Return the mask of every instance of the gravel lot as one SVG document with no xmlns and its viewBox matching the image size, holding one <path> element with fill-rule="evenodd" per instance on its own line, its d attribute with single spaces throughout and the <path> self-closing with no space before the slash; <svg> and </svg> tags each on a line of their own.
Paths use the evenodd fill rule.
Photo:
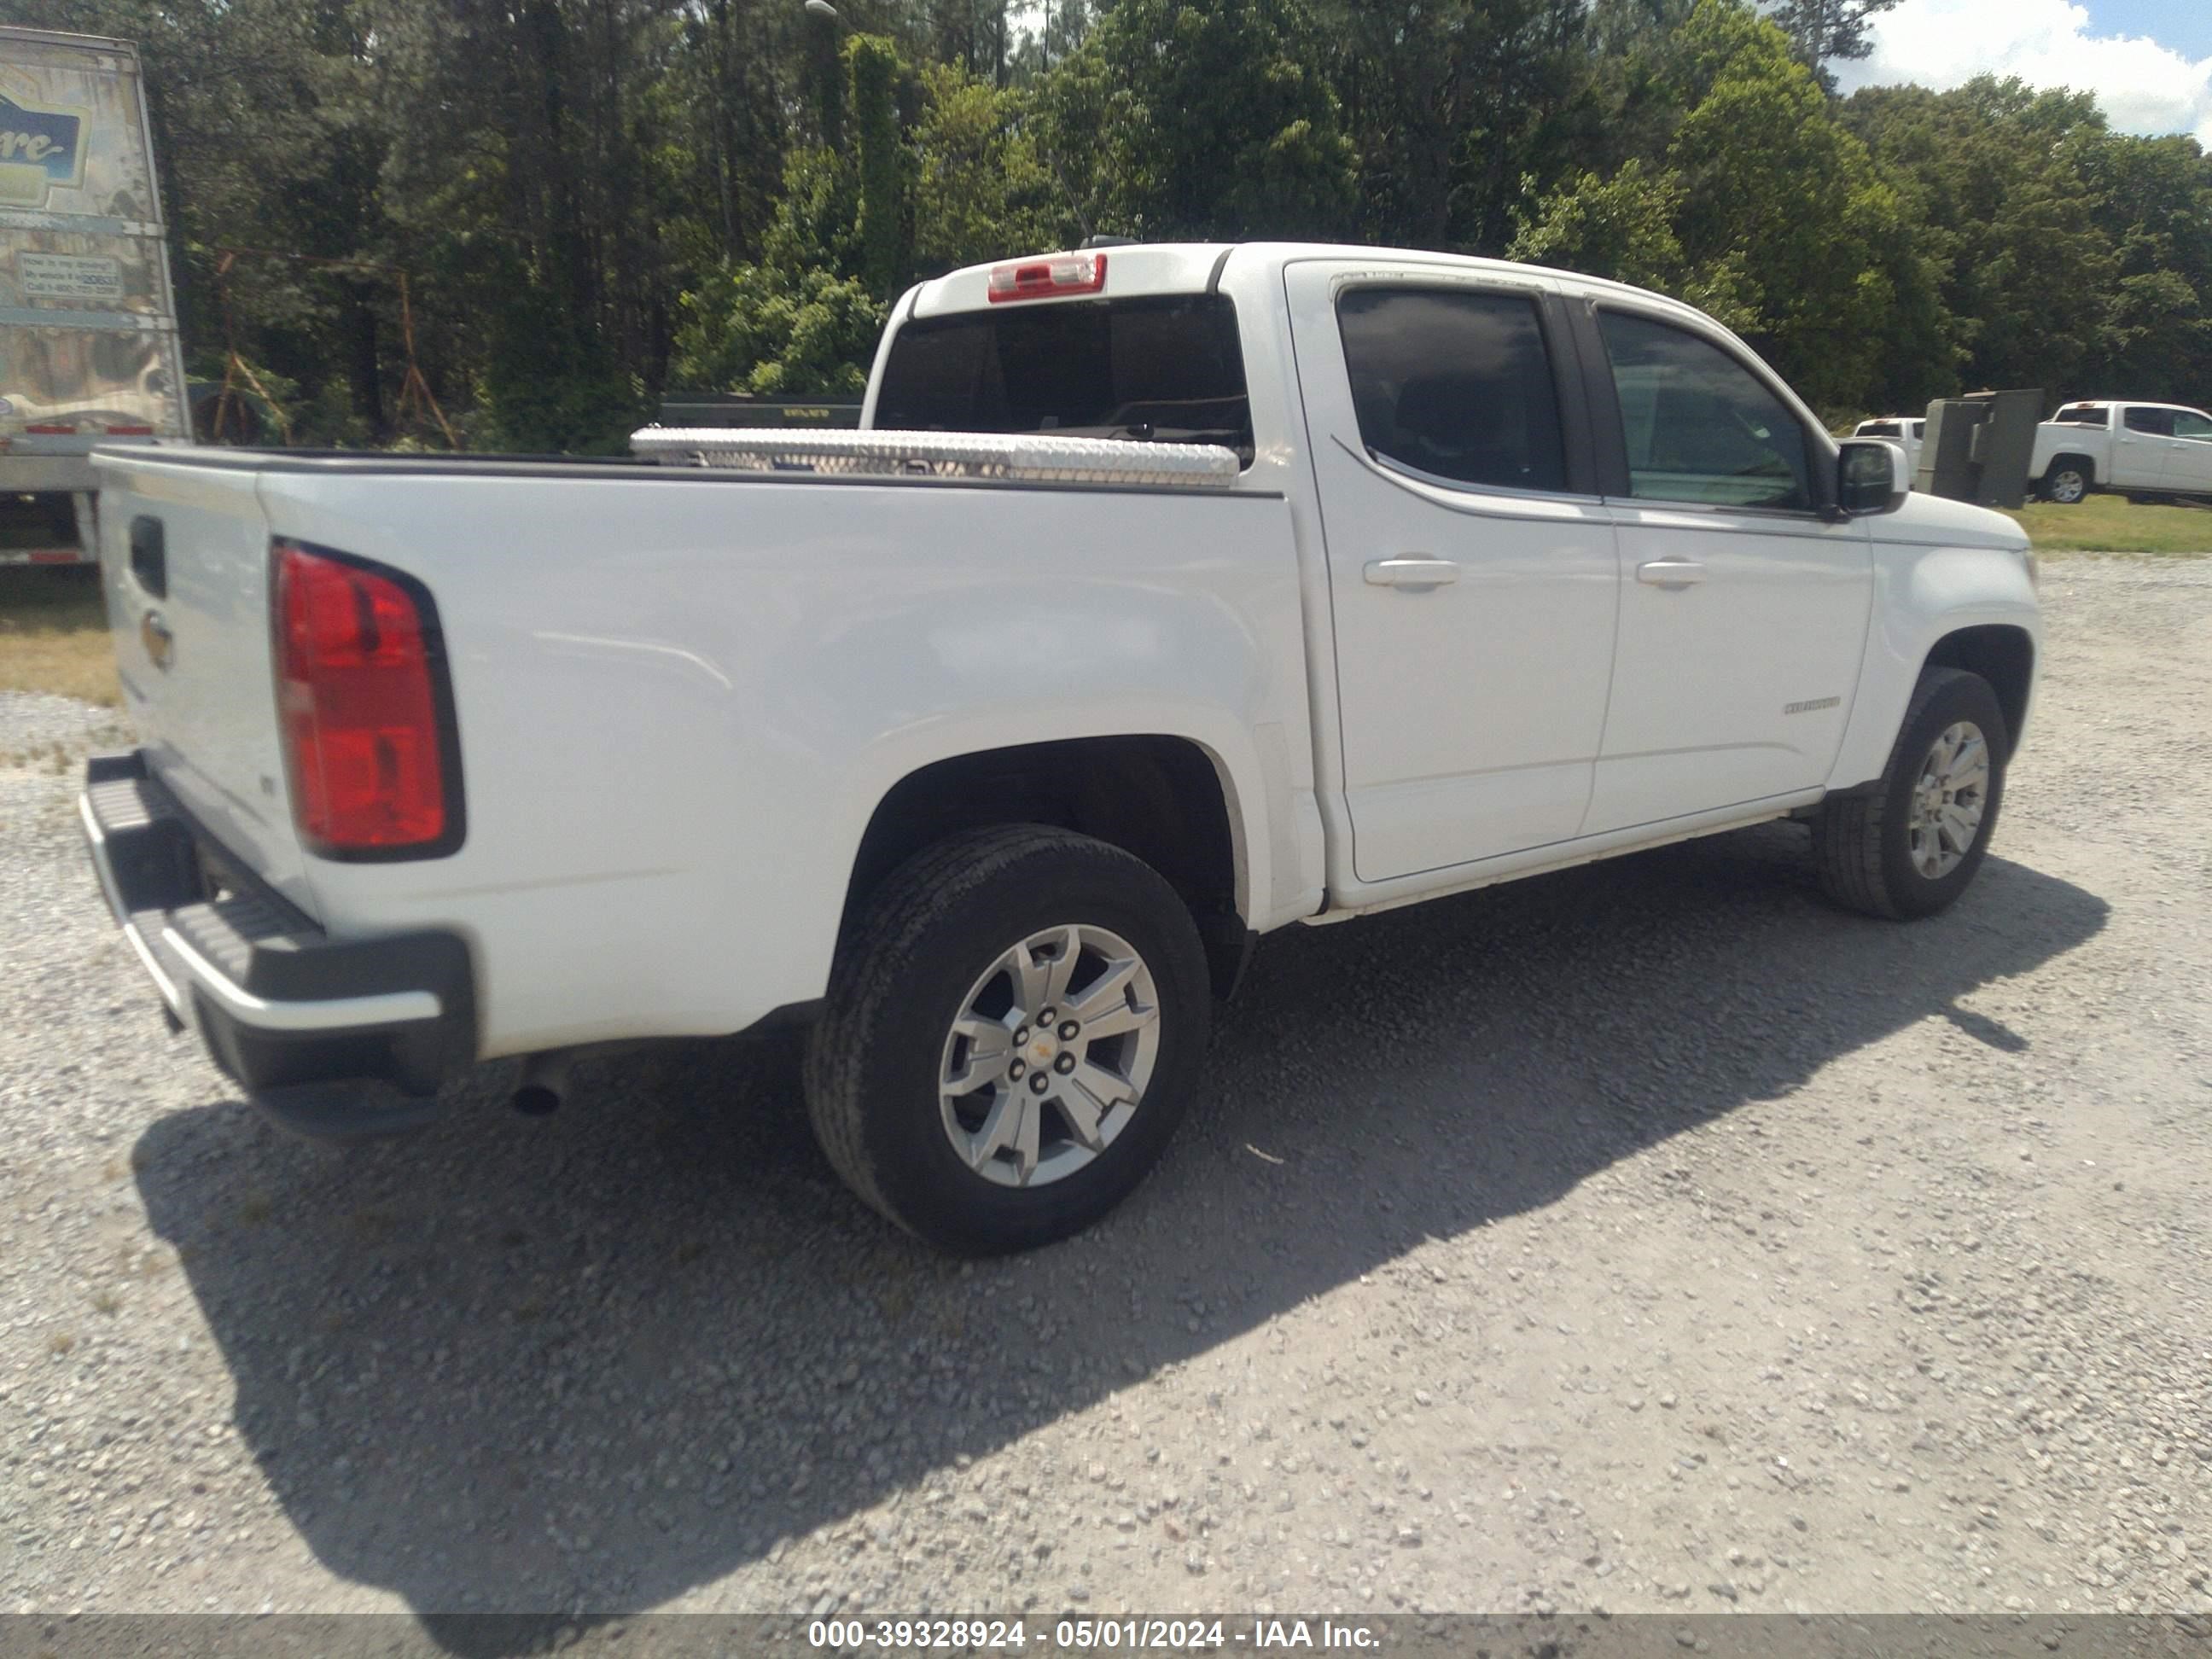
<svg viewBox="0 0 2212 1659">
<path fill-rule="evenodd" d="M 807 1139 L 790 1049 L 702 1043 L 590 1071 L 568 1109 L 544 1123 L 511 1115 L 494 1070 L 426 1133 L 341 1153 L 289 1139 L 236 1103 L 191 1042 L 163 1036 L 150 994 L 106 922 L 76 838 L 70 777 L 0 770 L 0 1609 L 959 1611 L 2124 1610 L 2212 1608 L 2212 1310 L 2206 1300 L 2212 1125 L 2212 564 L 2063 560 L 2046 567 L 2051 660 L 1991 862 L 1958 911 L 1910 929 L 1839 915 L 1813 893 L 1800 827 L 1780 825 L 1268 943 L 1216 1047 L 1209 1099 L 1138 1199 L 1086 1238 L 1025 1259 L 966 1268 L 923 1254 L 848 1200 Z M 0 751 L 89 737 L 106 716 L 23 698 L 0 702 Z"/>
</svg>

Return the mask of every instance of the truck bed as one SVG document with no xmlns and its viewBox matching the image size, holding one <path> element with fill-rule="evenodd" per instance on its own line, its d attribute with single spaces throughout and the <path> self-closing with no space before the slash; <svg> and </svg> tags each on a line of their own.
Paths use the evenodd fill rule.
<svg viewBox="0 0 2212 1659">
<path fill-rule="evenodd" d="M 1277 779 L 1310 763 L 1296 532 L 1281 496 L 1238 489 L 915 477 L 878 477 L 602 461 L 119 449 L 103 452 L 102 571 L 128 710 L 143 737 L 147 769 L 204 835 L 333 939 L 457 928 L 471 939 L 485 1057 L 614 1036 L 727 1034 L 822 994 L 846 881 L 872 812 L 892 787 L 988 720 L 978 747 L 1117 732 L 1190 732 L 1244 775 Z M 271 662 L 270 545 L 277 537 L 375 562 L 419 581 L 434 600 L 455 718 L 467 832 L 449 855 L 404 862 L 335 862 L 302 851 L 278 732 Z M 161 526 L 167 592 L 153 593 L 132 563 L 134 526 Z M 149 612 L 172 640 L 167 670 L 149 655 Z M 1249 854 L 1264 891 L 1271 854 L 1261 832 Z"/>
</svg>

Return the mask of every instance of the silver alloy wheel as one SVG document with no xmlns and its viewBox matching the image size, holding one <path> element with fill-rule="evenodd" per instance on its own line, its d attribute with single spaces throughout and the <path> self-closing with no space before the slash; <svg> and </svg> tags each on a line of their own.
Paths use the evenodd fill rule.
<svg viewBox="0 0 2212 1659">
<path fill-rule="evenodd" d="M 1123 1132 L 1140 1106 L 1158 1057 L 1161 1031 L 1157 989 L 1150 969 L 1133 946 L 1108 929 L 1066 925 L 1038 932 L 1004 952 L 970 988 L 948 1035 L 940 1063 L 940 1109 L 945 1131 L 963 1163 L 982 1177 L 1009 1188 L 1040 1187 L 1068 1178 L 1092 1163 Z"/>
<path fill-rule="evenodd" d="M 2058 504 L 2075 504 L 2081 501 L 2087 492 L 2087 480 L 2077 467 L 2068 466 L 2051 472 L 2048 481 L 2048 491 L 2051 500 Z"/>
<path fill-rule="evenodd" d="M 1979 727 L 1969 720 L 1952 725 L 1937 737 L 1923 762 L 1913 787 L 1908 820 L 1910 857 L 1915 869 L 1926 879 L 1936 880 L 1949 875 L 1967 854 L 1978 837 L 1986 812 L 1990 768 L 1988 744 Z"/>
</svg>

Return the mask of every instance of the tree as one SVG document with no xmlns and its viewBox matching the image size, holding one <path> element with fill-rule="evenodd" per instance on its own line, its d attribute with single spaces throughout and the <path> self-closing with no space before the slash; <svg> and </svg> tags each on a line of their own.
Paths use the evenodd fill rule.
<svg viewBox="0 0 2212 1659">
<path fill-rule="evenodd" d="M 886 318 L 885 309 L 860 281 L 817 269 L 793 274 L 748 264 L 732 267 L 683 296 L 672 373 L 683 386 L 762 396 L 857 395 L 866 386 L 865 368 Z"/>
<path fill-rule="evenodd" d="M 1841 118 L 1873 150 L 1875 167 L 1905 193 L 1937 270 L 1948 334 L 1962 380 L 1972 386 L 2059 388 L 2076 384 L 2108 354 L 2108 327 L 2119 272 L 2111 238 L 2096 224 L 2091 193 L 2072 160 L 2082 141 L 2104 131 L 2092 100 L 2074 94 L 2034 92 L 2020 82 L 1983 77 L 1942 94 L 1913 87 L 1862 90 L 1838 107 Z"/>
<path fill-rule="evenodd" d="M 1899 5 L 1900 0 L 1773 0 L 1770 15 L 1788 35 L 1798 60 L 1811 70 L 1826 88 L 1832 90 L 1833 82 L 1826 67 L 1833 59 L 1856 60 L 1869 57 L 1874 47 L 1869 31 L 1874 17 Z"/>
<path fill-rule="evenodd" d="M 1689 285 L 1688 264 L 1674 228 L 1685 187 L 1678 174 L 1650 169 L 1640 158 L 1629 160 L 1610 180 L 1588 171 L 1573 176 L 1539 204 L 1535 216 L 1523 222 L 1509 251 L 1509 258 L 1596 275 L 1661 291 L 1678 291 Z"/>
<path fill-rule="evenodd" d="M 1354 214 L 1357 157 L 1342 126 L 1336 94 L 1316 66 L 1325 59 L 1324 40 L 1302 0 L 1224 0 L 1205 8 L 1170 0 L 1117 0 L 1078 50 L 1041 79 L 1038 94 L 1045 152 L 1052 163 L 1085 155 L 1086 216 L 1101 228 L 1156 237 L 1336 236 L 1349 229 Z"/>
<path fill-rule="evenodd" d="M 968 264 L 1070 246 L 1084 234 L 1057 179 L 1038 151 L 1032 98 L 1020 88 L 1000 90 L 950 65 L 925 70 L 923 110 L 912 135 L 916 160 L 914 193 L 915 258 L 919 274 L 933 274 Z"/>
<path fill-rule="evenodd" d="M 889 40 L 858 35 L 846 47 L 857 149 L 857 227 L 860 245 L 860 276 L 877 298 L 888 301 L 907 277 L 909 258 L 904 172 L 896 94 L 900 64 Z"/>
<path fill-rule="evenodd" d="M 1509 237 L 1523 175 L 1555 173 L 1565 161 L 1570 115 L 1588 75 L 1581 0 L 1323 0 L 1319 13 L 1335 44 L 1331 70 L 1360 159 L 1361 228 L 1374 240 L 1430 247 L 1500 251 Z"/>
<path fill-rule="evenodd" d="M 1730 0 L 1701 0 L 1678 39 L 1667 100 L 1680 110 L 1661 167 L 1631 159 L 1609 179 L 1581 173 L 1545 197 L 1516 239 L 1514 252 L 1671 291 L 1727 322 L 1765 352 L 1810 400 L 1826 408 L 1864 407 L 1890 386 L 1893 353 L 1906 349 L 1930 385 L 1945 376 L 1933 263 L 1916 240 L 1905 201 L 1881 176 L 1863 143 L 1831 118 L 1828 100 L 1776 27 Z"/>
</svg>

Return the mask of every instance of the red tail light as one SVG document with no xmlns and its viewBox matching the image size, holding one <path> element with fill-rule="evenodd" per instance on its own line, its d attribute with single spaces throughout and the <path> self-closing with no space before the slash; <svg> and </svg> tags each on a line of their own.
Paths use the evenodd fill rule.
<svg viewBox="0 0 2212 1659">
<path fill-rule="evenodd" d="M 462 830 L 458 752 L 435 610 L 427 589 L 394 570 L 281 539 L 273 544 L 278 698 L 295 823 L 311 851 L 342 860 L 436 856 L 459 847 Z"/>
<path fill-rule="evenodd" d="M 1107 256 L 1095 252 L 1060 254 L 994 267 L 988 279 L 988 299 L 993 304 L 1103 292 L 1106 283 Z"/>
</svg>

